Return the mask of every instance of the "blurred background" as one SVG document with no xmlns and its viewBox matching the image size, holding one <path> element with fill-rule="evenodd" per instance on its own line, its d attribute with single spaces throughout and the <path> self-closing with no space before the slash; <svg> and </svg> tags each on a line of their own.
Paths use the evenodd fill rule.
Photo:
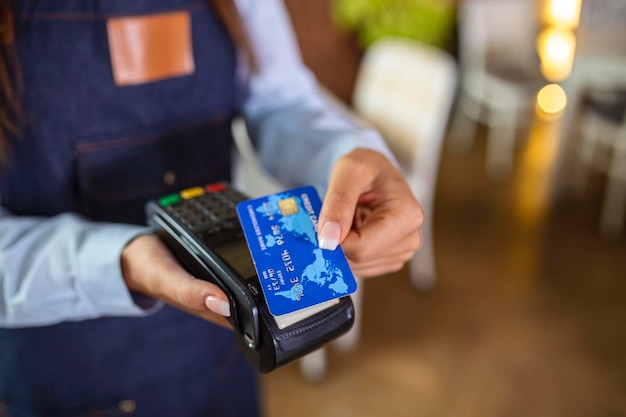
<svg viewBox="0 0 626 417">
<path fill-rule="evenodd" d="M 427 213 L 424 252 L 398 274 L 362 281 L 356 301 L 359 321 L 351 334 L 308 358 L 261 377 L 267 417 L 296 416 L 587 416 L 626 416 L 626 249 L 623 231 L 626 193 L 626 0 L 286 0 L 305 60 L 333 100 L 361 122 L 378 127 L 390 142 Z"/>
</svg>

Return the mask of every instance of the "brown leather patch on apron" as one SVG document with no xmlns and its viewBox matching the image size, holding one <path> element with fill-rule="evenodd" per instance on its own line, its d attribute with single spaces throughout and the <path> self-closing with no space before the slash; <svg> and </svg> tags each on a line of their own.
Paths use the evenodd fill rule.
<svg viewBox="0 0 626 417">
<path fill-rule="evenodd" d="M 189 12 L 185 11 L 149 15 L 111 18 L 107 22 L 107 28 L 109 45 L 114 81 L 116 85 L 123 86 L 141 84 L 173 77 L 188 75 L 194 73 L 194 61 L 191 36 L 191 18 Z"/>
</svg>

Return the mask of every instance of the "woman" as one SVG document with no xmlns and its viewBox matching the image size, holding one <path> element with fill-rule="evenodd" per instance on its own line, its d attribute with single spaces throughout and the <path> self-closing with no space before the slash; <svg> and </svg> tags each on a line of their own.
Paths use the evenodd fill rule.
<svg viewBox="0 0 626 417">
<path fill-rule="evenodd" d="M 260 414 L 254 373 L 242 359 L 224 317 L 230 314 L 226 296 L 218 287 L 189 275 L 144 224 L 143 205 L 147 199 L 195 185 L 230 178 L 231 117 L 242 113 L 267 168 L 287 185 L 312 184 L 326 190 L 318 240 L 329 249 L 341 243 L 356 275 L 367 277 L 398 270 L 419 246 L 422 212 L 376 132 L 360 130 L 332 112 L 318 94 L 313 76 L 302 64 L 284 7 L 279 0 L 237 0 L 238 11 L 230 1 L 167 0 L 2 1 L 3 97 L 0 119 L 4 160 L 0 173 L 0 284 L 0 399 L 3 413 L 13 416 L 133 415 L 146 416 L 251 416 Z M 359 228 L 351 227 L 357 206 L 366 207 L 369 214 Z"/>
</svg>

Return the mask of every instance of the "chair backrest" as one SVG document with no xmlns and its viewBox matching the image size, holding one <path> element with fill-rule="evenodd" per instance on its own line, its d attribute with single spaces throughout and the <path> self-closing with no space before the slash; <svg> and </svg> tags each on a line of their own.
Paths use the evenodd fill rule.
<svg viewBox="0 0 626 417">
<path fill-rule="evenodd" d="M 626 1 L 622 0 L 585 0 L 582 4 L 580 20 L 579 26 L 577 30 L 577 54 L 584 55 L 626 55 L 626 21 Z"/>
<path fill-rule="evenodd" d="M 443 50 L 404 38 L 387 38 L 376 42 L 368 48 L 361 63 L 355 84 L 352 104 L 356 112 L 380 131 L 385 138 L 390 148 L 401 164 L 418 177 L 436 177 L 441 148 L 457 86 L 457 66 L 453 58 Z M 423 190 L 416 190 L 419 197 Z"/>
<path fill-rule="evenodd" d="M 473 68 L 484 68 L 490 59 L 501 60 L 518 67 L 533 66 L 537 64 L 536 42 L 539 25 L 539 6 L 537 0 L 459 0 L 458 16 L 459 36 L 459 52 L 461 65 L 464 71 Z"/>
<path fill-rule="evenodd" d="M 575 103 L 590 92 L 594 95 L 626 90 L 626 34 L 626 0 L 585 0 L 582 5 L 579 27 L 576 32 L 577 43 L 572 70 L 570 76 L 563 84 L 568 94 L 568 102 Z"/>
</svg>

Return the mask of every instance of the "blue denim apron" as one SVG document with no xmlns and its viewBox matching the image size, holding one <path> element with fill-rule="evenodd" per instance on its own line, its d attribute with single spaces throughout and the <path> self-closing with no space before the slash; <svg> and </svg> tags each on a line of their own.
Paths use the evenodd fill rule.
<svg viewBox="0 0 626 417">
<path fill-rule="evenodd" d="M 11 164 L 0 170 L 1 203 L 16 214 L 49 216 L 70 211 L 98 220 L 144 224 L 143 205 L 146 199 L 197 184 L 230 177 L 230 121 L 240 102 L 235 70 L 237 57 L 231 40 L 209 7 L 201 0 L 117 0 L 61 1 L 13 0 L 17 49 L 25 84 L 25 115 L 23 137 L 12 141 Z M 0 329 L 0 416 L 118 416 L 253 416 L 259 413 L 255 374 L 241 356 L 231 332 L 167 306 L 152 316 L 141 318 L 103 318 L 34 328 Z M 183 10 L 190 12 L 195 70 L 192 74 L 142 84 L 119 87 L 113 83 L 106 24 L 108 18 Z"/>
</svg>

